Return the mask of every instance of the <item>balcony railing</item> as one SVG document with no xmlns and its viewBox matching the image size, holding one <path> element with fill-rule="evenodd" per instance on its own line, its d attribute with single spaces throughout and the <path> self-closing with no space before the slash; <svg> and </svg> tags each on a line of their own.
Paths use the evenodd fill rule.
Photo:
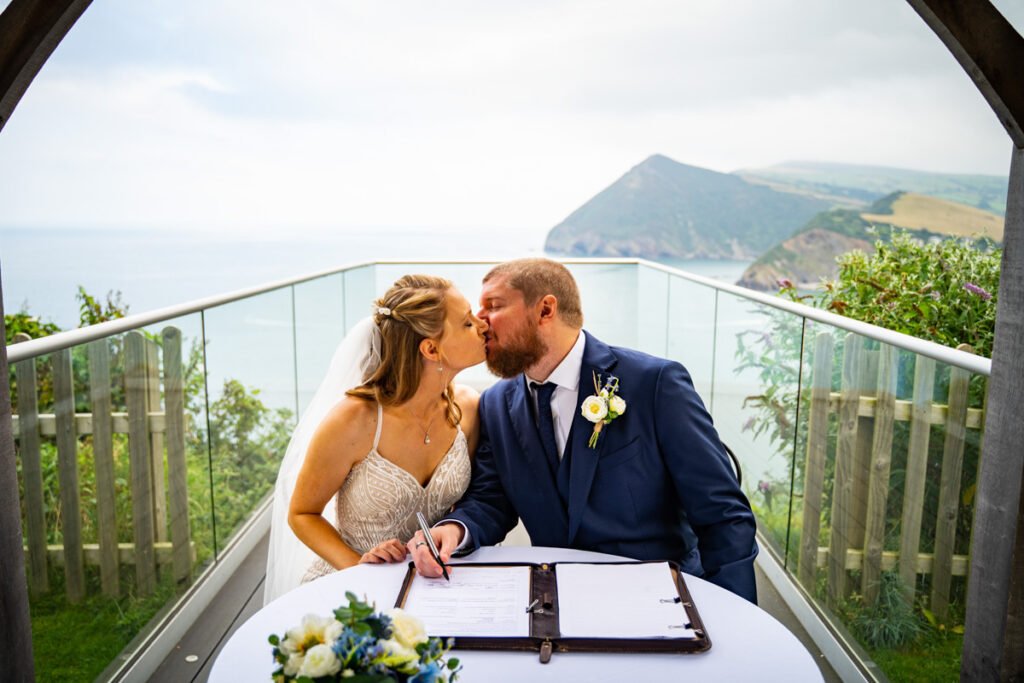
<svg viewBox="0 0 1024 683">
<path fill-rule="evenodd" d="M 32 611 L 34 621 L 51 619 L 66 629 L 85 623 L 105 602 L 135 599 L 142 615 L 168 613 L 191 583 L 219 561 L 222 551 L 267 498 L 291 431 L 345 332 L 369 312 L 369 303 L 403 273 L 428 272 L 448 277 L 474 302 L 491 262 L 455 261 L 421 263 L 377 261 L 288 280 L 14 345 L 7 350 L 12 368 L 28 570 L 34 602 L 59 603 L 55 609 Z M 992 365 L 983 358 L 643 260 L 566 260 L 582 288 L 586 329 L 606 341 L 683 362 L 724 440 L 740 456 L 745 490 L 757 514 L 762 541 L 834 630 L 859 636 L 869 655 L 887 649 L 871 635 L 872 619 L 887 620 L 885 609 L 917 605 L 939 626 L 954 632 L 962 617 L 986 380 Z M 130 653 L 117 654 L 131 639 L 134 644 L 167 620 L 137 616 L 140 632 L 122 628 L 122 642 L 109 642 L 107 677 L 116 677 Z M 494 381 L 482 366 L 465 371 L 460 380 L 484 388 Z M 35 622 L 37 640 L 54 629 Z M 45 677 L 51 662 L 37 661 L 37 672 Z"/>
</svg>

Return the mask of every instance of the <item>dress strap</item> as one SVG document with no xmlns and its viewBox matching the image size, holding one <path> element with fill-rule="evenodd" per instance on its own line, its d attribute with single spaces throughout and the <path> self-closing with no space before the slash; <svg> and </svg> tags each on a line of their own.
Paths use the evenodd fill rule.
<svg viewBox="0 0 1024 683">
<path fill-rule="evenodd" d="M 376 451 L 377 450 L 380 437 L 382 429 L 382 421 L 383 417 L 382 406 L 378 401 L 377 408 L 377 421 L 376 430 L 373 442 L 373 450 Z"/>
</svg>

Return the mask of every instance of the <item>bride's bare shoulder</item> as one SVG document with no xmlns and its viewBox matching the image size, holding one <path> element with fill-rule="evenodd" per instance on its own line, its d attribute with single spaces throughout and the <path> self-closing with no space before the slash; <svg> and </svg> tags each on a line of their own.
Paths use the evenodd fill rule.
<svg viewBox="0 0 1024 683">
<path fill-rule="evenodd" d="M 377 413 L 375 402 L 350 396 L 346 396 L 331 409 L 317 428 L 311 447 L 329 449 L 333 451 L 353 449 L 357 452 L 364 450 L 368 452 L 371 447 L 376 427 Z"/>
<path fill-rule="evenodd" d="M 463 412 L 471 411 L 475 413 L 479 404 L 480 393 L 472 387 L 467 385 L 456 384 L 454 387 L 454 398 Z"/>
</svg>

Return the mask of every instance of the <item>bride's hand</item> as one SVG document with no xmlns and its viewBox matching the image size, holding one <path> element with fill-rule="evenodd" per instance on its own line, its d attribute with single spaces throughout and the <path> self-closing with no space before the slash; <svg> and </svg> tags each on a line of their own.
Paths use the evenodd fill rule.
<svg viewBox="0 0 1024 683">
<path fill-rule="evenodd" d="M 405 545 L 395 537 L 379 544 L 362 555 L 358 563 L 390 563 L 403 561 L 407 555 L 407 550 Z"/>
</svg>

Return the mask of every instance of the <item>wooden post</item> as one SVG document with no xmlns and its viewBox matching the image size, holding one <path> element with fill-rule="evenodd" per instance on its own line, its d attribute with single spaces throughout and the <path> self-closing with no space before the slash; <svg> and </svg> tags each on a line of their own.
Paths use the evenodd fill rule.
<svg viewBox="0 0 1024 683">
<path fill-rule="evenodd" d="M 124 377 L 129 426 L 129 450 L 131 466 L 131 482 L 133 529 L 136 557 L 136 577 L 139 594 L 148 596 L 154 592 L 156 584 L 155 564 L 151 457 L 149 452 L 148 419 L 146 408 L 145 339 L 139 332 L 133 331 L 125 334 L 125 368 Z"/>
<path fill-rule="evenodd" d="M 152 485 L 154 504 L 154 516 L 155 536 L 156 542 L 166 542 L 168 538 L 167 531 L 167 506 L 164 476 L 164 433 L 152 431 L 150 435 L 150 451 L 152 459 Z M 154 342 L 146 338 L 146 406 L 147 412 L 159 412 L 161 404 L 159 346 Z"/>
<path fill-rule="evenodd" d="M 847 595 L 847 582 L 846 561 L 847 551 L 850 546 L 850 532 L 853 507 L 853 465 L 857 437 L 859 402 L 860 397 L 858 387 L 863 346 L 863 339 L 856 334 L 850 333 L 845 336 L 839 406 L 839 425 L 834 472 L 831 515 L 831 529 L 829 550 L 828 593 L 831 604 L 835 605 Z"/>
<path fill-rule="evenodd" d="M 69 602 L 74 603 L 80 602 L 85 595 L 84 561 L 82 544 L 77 453 L 77 437 L 74 424 L 75 404 L 73 389 L 73 375 L 70 349 L 63 349 L 52 353 L 53 380 L 56 424 L 57 428 L 56 441 L 58 456 L 58 476 L 60 491 L 62 532 L 65 562 L 66 591 Z"/>
<path fill-rule="evenodd" d="M 1019 619 L 1024 612 L 1023 591 L 1012 595 L 1010 589 L 1015 554 L 1024 554 L 1024 548 L 1015 545 L 1022 507 L 1020 503 L 1024 468 L 1024 422 L 1020 415 L 1020 389 L 1024 384 L 1024 188 L 1024 149 L 1016 148 L 1013 152 L 1009 185 L 991 377 L 988 384 L 989 395 L 985 414 L 984 441 L 979 469 L 972 540 L 963 659 L 961 674 L 965 680 L 995 680 L 1005 673 L 1002 662 L 1009 613 Z M 1017 642 L 1007 646 L 1021 648 L 1024 644 Z M 1009 672 L 1016 676 L 1024 676 L 1024 671 Z"/>
<path fill-rule="evenodd" d="M 858 416 L 858 422 L 853 470 L 853 485 L 852 489 L 853 511 L 850 528 L 850 546 L 864 550 L 867 505 L 872 455 L 872 444 L 874 429 L 874 416 Z M 858 384 L 861 396 L 876 396 L 878 371 L 878 350 L 864 350 L 860 367 L 860 378 Z"/>
<path fill-rule="evenodd" d="M 115 512 L 116 506 L 115 477 L 112 435 L 112 408 L 109 348 L 107 339 L 100 339 L 89 344 L 89 376 L 92 413 L 92 435 L 96 488 L 100 559 L 101 586 L 104 594 L 116 598 L 120 591 L 117 529 Z"/>
<path fill-rule="evenodd" d="M 872 451 L 873 457 L 869 485 L 865 531 L 865 547 L 861 591 L 867 604 L 872 605 L 878 598 L 884 546 L 886 509 L 888 497 L 895 408 L 897 352 L 895 348 L 883 343 L 879 351 L 877 393 L 874 434 Z"/>
<path fill-rule="evenodd" d="M 49 592 L 47 561 L 47 541 L 45 523 L 43 486 L 38 417 L 37 382 L 35 358 L 15 363 L 15 373 L 17 381 L 19 428 L 19 447 L 22 464 L 27 539 L 29 551 L 29 584 L 32 591 L 37 594 Z M 29 341 L 30 337 L 22 333 L 15 337 L 15 342 Z"/>
<path fill-rule="evenodd" d="M 182 362 L 181 331 L 173 327 L 167 327 L 163 331 L 166 439 L 167 449 L 168 481 L 170 493 L 169 504 L 171 535 L 173 543 L 173 575 L 176 581 L 190 582 L 192 574 L 190 544 L 190 525 L 188 504 L 187 471 L 185 451 L 184 410 L 184 380 Z"/>
<path fill-rule="evenodd" d="M 828 403 L 831 386 L 833 343 L 831 332 L 821 332 L 815 337 L 813 367 L 811 381 L 811 403 L 809 411 L 808 438 L 804 480 L 802 528 L 798 564 L 798 576 L 800 581 L 809 592 L 814 593 L 820 525 L 824 472 L 828 435 Z"/>
<path fill-rule="evenodd" d="M 940 482 L 932 574 L 932 586 L 930 604 L 933 614 L 941 621 L 945 621 L 948 613 L 955 536 L 960 496 L 960 489 L 966 430 L 966 422 L 969 394 L 970 371 L 954 367 L 950 371 L 947 418 L 945 424 L 945 437 Z M 974 352 L 970 345 L 962 344 L 957 348 L 963 351 Z"/>
<path fill-rule="evenodd" d="M 910 434 L 905 480 L 902 515 L 899 572 L 905 599 L 912 605 L 916 587 L 916 562 L 919 551 L 931 423 L 930 415 L 934 394 L 935 360 L 919 355 L 916 359 Z"/>
<path fill-rule="evenodd" d="M 28 596 L 26 582 L 16 459 L 12 427 L 12 409 L 8 379 L 9 373 L 7 358 L 6 332 L 4 323 L 2 288 L 0 288 L 0 622 L 4 635 L 0 640 L 0 659 L 3 669 L 2 679 L 15 683 L 28 683 L 35 680 Z"/>
</svg>

